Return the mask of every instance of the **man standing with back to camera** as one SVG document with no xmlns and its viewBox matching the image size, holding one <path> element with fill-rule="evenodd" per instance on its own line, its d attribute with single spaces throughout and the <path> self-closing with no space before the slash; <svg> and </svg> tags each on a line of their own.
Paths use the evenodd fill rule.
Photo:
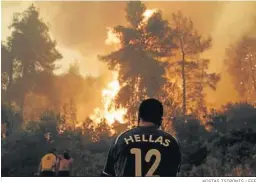
<svg viewBox="0 0 256 182">
<path fill-rule="evenodd" d="M 163 111 L 163 105 L 157 100 L 152 98 L 143 101 L 140 106 L 139 111 L 138 127 L 132 129 L 122 133 L 116 138 L 110 148 L 105 167 L 102 176 L 124 177 L 143 176 L 175 177 L 179 169 L 181 158 L 180 148 L 178 143 L 173 136 L 159 129 L 162 123 Z"/>
</svg>

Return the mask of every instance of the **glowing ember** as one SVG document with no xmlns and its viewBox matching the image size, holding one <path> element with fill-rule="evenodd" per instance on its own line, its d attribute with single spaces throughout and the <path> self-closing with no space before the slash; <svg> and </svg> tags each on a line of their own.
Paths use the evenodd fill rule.
<svg viewBox="0 0 256 182">
<path fill-rule="evenodd" d="M 121 123 L 125 123 L 124 117 L 127 111 L 127 109 L 123 108 L 116 109 L 115 107 L 114 100 L 119 91 L 121 87 L 118 80 L 118 72 L 114 72 L 113 74 L 114 78 L 107 86 L 107 88 L 102 90 L 102 97 L 103 109 L 97 108 L 94 111 L 93 115 L 90 116 L 90 120 L 91 118 L 94 122 L 99 123 L 103 121 L 104 118 L 109 125 L 110 125 L 117 121 Z"/>
<path fill-rule="evenodd" d="M 108 45 L 114 45 L 118 44 L 119 46 L 120 42 L 120 38 L 119 36 L 112 28 L 108 27 L 107 28 L 108 30 L 107 35 L 107 39 L 105 40 L 105 44 Z"/>
<path fill-rule="evenodd" d="M 143 17 L 144 17 L 142 21 L 143 23 L 147 22 L 152 15 L 157 12 L 157 9 L 148 9 L 143 13 Z"/>
</svg>

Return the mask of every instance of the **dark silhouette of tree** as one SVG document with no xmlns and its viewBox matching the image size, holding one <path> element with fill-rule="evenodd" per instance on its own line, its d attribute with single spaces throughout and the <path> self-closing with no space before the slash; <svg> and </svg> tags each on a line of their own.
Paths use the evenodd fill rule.
<svg viewBox="0 0 256 182">
<path fill-rule="evenodd" d="M 1 55 L 2 53 L 1 60 L 1 69 L 2 75 L 1 73 L 2 83 L 1 91 L 2 89 L 2 94 L 7 94 L 7 93 L 10 89 L 11 84 L 12 86 L 13 78 L 13 65 L 14 59 L 10 51 L 10 48 L 6 45 L 2 43 L 1 46 Z M 4 98 L 8 100 L 6 97 L 8 95 L 4 95 L 5 97 L 1 96 Z"/>
<path fill-rule="evenodd" d="M 81 66 L 77 63 L 79 62 L 75 62 L 69 65 L 68 73 L 75 75 L 80 75 L 80 71 L 79 66 Z"/>
<path fill-rule="evenodd" d="M 208 66 L 210 62 L 210 60 L 204 59 L 199 59 L 199 60 L 187 62 L 185 68 L 187 71 L 185 75 L 186 75 L 187 81 L 187 89 L 188 87 L 187 96 L 187 101 L 188 105 L 187 109 L 191 112 L 196 114 L 198 117 L 202 117 L 203 114 L 206 113 L 205 95 L 204 90 L 207 86 L 208 87 L 214 90 L 215 90 L 217 84 L 220 79 L 220 75 L 215 73 L 208 73 Z"/>
<path fill-rule="evenodd" d="M 192 100 L 198 102 L 197 106 L 201 105 L 204 98 L 203 92 L 204 86 L 209 86 L 214 89 L 219 79 L 219 76 L 215 74 L 208 74 L 207 72 L 209 60 L 204 60 L 200 58 L 200 54 L 211 47 L 211 38 L 204 39 L 195 29 L 193 23 L 189 18 L 184 16 L 181 12 L 173 13 L 171 23 L 170 22 L 174 35 L 174 42 L 176 46 L 176 53 L 174 59 L 176 61 L 171 61 L 170 68 L 172 68 L 174 76 L 176 71 L 177 78 L 181 78 L 181 82 L 178 81 L 178 86 L 182 88 L 182 105 L 183 115 L 186 116 L 188 107 L 190 107 L 189 104 L 194 108 L 195 104 L 190 102 Z"/>
<path fill-rule="evenodd" d="M 137 2 L 127 2 L 126 17 L 129 24 L 128 26 L 121 26 L 121 25 L 114 27 L 114 31 L 120 36 L 120 48 L 117 50 L 107 55 L 99 57 L 102 61 L 106 62 L 111 70 L 115 70 L 119 67 L 119 75 L 118 79 L 121 84 L 126 83 L 119 92 L 116 101 L 118 105 L 129 108 L 128 115 L 130 114 L 135 115 L 139 101 L 146 97 L 157 97 L 165 81 L 164 75 L 165 71 L 164 69 L 165 63 L 159 62 L 160 58 L 166 57 L 170 52 L 170 48 L 174 46 L 171 43 L 171 35 L 169 26 L 167 21 L 163 20 L 161 12 L 156 12 L 145 22 L 143 13 L 144 13 L 146 9 L 145 5 L 139 1 Z M 130 120 L 136 119 L 134 118 Z"/>
<path fill-rule="evenodd" d="M 21 128 L 22 121 L 19 113 L 12 107 L 11 107 L 7 104 L 2 103 L 1 106 L 1 126 L 3 127 L 4 131 L 2 131 L 2 136 L 8 137 L 10 135 L 14 132 L 20 130 Z"/>
<path fill-rule="evenodd" d="M 232 103 L 225 105 L 223 109 L 223 113 L 220 114 L 226 116 L 226 128 L 229 130 L 244 129 L 251 129 L 256 131 L 256 124 L 255 120 L 256 116 L 256 109 L 254 106 L 247 103 L 237 103 L 231 104 Z M 221 125 L 218 126 L 221 127 Z"/>
<path fill-rule="evenodd" d="M 29 8 L 22 13 L 18 13 L 14 15 L 13 21 L 9 28 L 13 31 L 11 35 L 7 40 L 8 50 L 10 52 L 12 61 L 14 58 L 19 68 L 19 72 L 17 78 L 15 82 L 15 86 L 14 90 L 19 90 L 12 93 L 18 96 L 18 98 L 16 101 L 23 111 L 25 97 L 26 93 L 32 90 L 37 83 L 36 79 L 38 73 L 45 72 L 51 73 L 55 68 L 54 62 L 58 59 L 62 58 L 61 54 L 56 50 L 56 42 L 52 40 L 49 34 L 49 29 L 47 25 L 43 21 L 40 17 L 38 9 L 32 4 Z M 9 77 L 11 81 L 13 77 L 13 68 L 14 67 L 10 66 Z M 8 84 L 11 85 L 12 81 Z"/>
</svg>

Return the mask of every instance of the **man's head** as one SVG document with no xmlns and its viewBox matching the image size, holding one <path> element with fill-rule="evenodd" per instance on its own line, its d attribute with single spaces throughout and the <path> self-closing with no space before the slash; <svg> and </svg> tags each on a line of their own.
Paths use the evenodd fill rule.
<svg viewBox="0 0 256 182">
<path fill-rule="evenodd" d="M 143 122 L 148 122 L 153 123 L 159 127 L 161 126 L 163 114 L 163 106 L 161 102 L 155 99 L 151 98 L 149 99 L 147 99 L 142 102 L 139 108 L 139 123 L 142 119 Z"/>
<path fill-rule="evenodd" d="M 69 151 L 67 150 L 65 150 L 63 154 L 63 157 L 68 160 L 70 159 Z"/>
<path fill-rule="evenodd" d="M 56 148 L 51 148 L 49 151 L 49 153 L 51 153 L 55 154 L 56 152 Z"/>
</svg>

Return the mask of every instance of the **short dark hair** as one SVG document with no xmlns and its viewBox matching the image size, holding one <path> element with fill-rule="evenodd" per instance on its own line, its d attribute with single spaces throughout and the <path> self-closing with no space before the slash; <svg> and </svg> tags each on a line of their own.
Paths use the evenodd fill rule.
<svg viewBox="0 0 256 182">
<path fill-rule="evenodd" d="M 67 150 L 65 150 L 63 154 L 63 157 L 68 160 L 71 158 L 69 154 L 69 151 Z"/>
<path fill-rule="evenodd" d="M 157 125 L 157 126 L 161 126 L 162 122 L 163 112 L 163 107 L 162 103 L 158 100 L 153 98 L 143 100 L 139 108 L 139 118 L 143 119 L 144 121 L 151 122 Z"/>
<path fill-rule="evenodd" d="M 56 152 L 56 148 L 51 148 L 49 151 L 49 153 L 55 153 Z"/>
</svg>

